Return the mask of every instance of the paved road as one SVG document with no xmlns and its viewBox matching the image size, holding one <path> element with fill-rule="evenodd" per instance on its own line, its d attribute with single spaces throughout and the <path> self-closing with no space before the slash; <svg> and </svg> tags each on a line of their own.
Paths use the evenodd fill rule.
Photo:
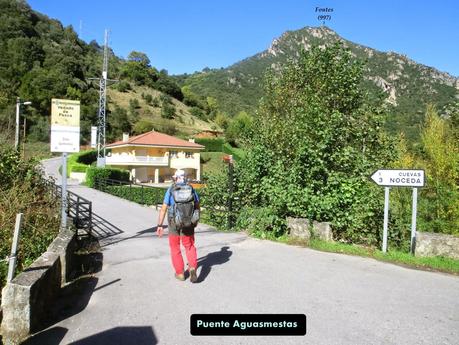
<svg viewBox="0 0 459 345">
<path fill-rule="evenodd" d="M 169 257 L 167 237 L 157 238 L 152 229 L 158 216 L 155 209 L 145 207 L 81 186 L 70 186 L 73 191 L 93 201 L 94 211 L 101 217 L 99 227 L 114 235 L 101 240 L 103 251 L 103 267 L 96 277 L 83 282 L 77 304 L 77 313 L 72 307 L 63 315 L 62 320 L 37 336 L 34 343 L 51 344 L 185 344 L 425 344 L 459 344 L 459 277 L 436 273 L 413 270 L 364 258 L 328 253 L 251 238 L 241 233 L 219 233 L 204 225 L 198 227 L 197 244 L 201 265 L 198 271 L 200 283 L 180 282 L 175 280 Z M 307 315 L 307 335 L 303 337 L 192 337 L 189 332 L 189 318 L 192 313 L 303 313 Z M 48 167 L 56 166 L 56 162 L 52 160 L 45 163 Z"/>
</svg>

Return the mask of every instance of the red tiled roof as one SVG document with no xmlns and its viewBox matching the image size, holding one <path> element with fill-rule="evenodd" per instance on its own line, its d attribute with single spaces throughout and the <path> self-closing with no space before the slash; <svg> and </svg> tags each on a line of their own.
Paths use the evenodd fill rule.
<svg viewBox="0 0 459 345">
<path fill-rule="evenodd" d="M 143 134 L 132 137 L 131 136 L 127 142 L 121 141 L 117 141 L 106 146 L 111 147 L 125 145 L 149 145 L 153 146 L 176 147 L 180 147 L 200 149 L 204 149 L 204 146 L 185 140 L 184 140 L 155 131 L 151 131 Z"/>
</svg>

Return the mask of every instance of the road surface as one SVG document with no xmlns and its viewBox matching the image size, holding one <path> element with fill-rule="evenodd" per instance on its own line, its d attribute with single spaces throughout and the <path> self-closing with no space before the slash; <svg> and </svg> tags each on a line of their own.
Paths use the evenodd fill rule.
<svg viewBox="0 0 459 345">
<path fill-rule="evenodd" d="M 179 282 L 174 277 L 169 255 L 167 237 L 159 238 L 154 234 L 158 211 L 83 186 L 71 185 L 70 190 L 93 201 L 93 210 L 99 217 L 103 262 L 102 270 L 82 283 L 76 305 L 69 306 L 59 321 L 34 337 L 30 343 L 55 344 L 281 344 L 427 344 L 459 344 L 459 277 L 445 274 L 414 270 L 365 258 L 320 252 L 314 250 L 251 238 L 242 233 L 222 233 L 204 225 L 199 226 L 196 237 L 200 265 L 198 269 L 199 283 Z M 190 315 L 195 313 L 299 313 L 307 315 L 307 335 L 299 337 L 194 337 L 190 335 Z M 56 173 L 59 161 L 55 159 L 44 163 L 50 173 Z"/>
</svg>

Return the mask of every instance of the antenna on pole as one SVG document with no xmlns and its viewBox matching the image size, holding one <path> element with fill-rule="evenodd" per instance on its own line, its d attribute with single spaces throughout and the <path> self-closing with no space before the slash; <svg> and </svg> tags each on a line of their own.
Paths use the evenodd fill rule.
<svg viewBox="0 0 459 345">
<path fill-rule="evenodd" d="M 119 80 L 114 80 L 108 79 L 108 63 L 109 59 L 108 36 L 108 31 L 106 28 L 104 39 L 104 52 L 103 59 L 102 74 L 100 78 L 87 78 L 90 80 L 95 80 L 99 82 L 99 105 L 98 112 L 97 135 L 97 167 L 105 167 L 106 147 L 106 99 L 108 82 L 116 82 Z"/>
<path fill-rule="evenodd" d="M 105 30 L 104 49 L 102 75 L 99 82 L 99 102 L 98 121 L 98 125 L 97 156 L 97 167 L 105 167 L 106 147 L 105 149 L 106 143 L 106 91 L 108 72 L 108 29 Z"/>
</svg>

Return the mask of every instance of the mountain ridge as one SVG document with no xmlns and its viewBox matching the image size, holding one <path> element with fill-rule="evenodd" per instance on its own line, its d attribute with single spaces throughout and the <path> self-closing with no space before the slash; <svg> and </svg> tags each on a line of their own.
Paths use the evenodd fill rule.
<svg viewBox="0 0 459 345">
<path fill-rule="evenodd" d="M 389 107 L 389 130 L 396 133 L 400 129 L 409 133 L 412 137 L 416 135 L 417 127 L 422 121 L 426 105 L 433 102 L 440 110 L 457 99 L 459 88 L 459 78 L 435 68 L 421 64 L 405 55 L 390 51 L 385 52 L 347 40 L 340 36 L 333 30 L 325 26 L 317 27 L 308 26 L 294 31 L 287 31 L 273 40 L 268 48 L 252 56 L 237 62 L 225 68 L 199 72 L 181 78 L 182 85 L 187 85 L 196 93 L 209 95 L 216 98 L 220 105 L 223 112 L 233 115 L 240 111 L 255 112 L 259 99 L 263 96 L 262 85 L 264 75 L 268 69 L 277 69 L 289 59 L 298 57 L 301 49 L 309 49 L 313 46 L 323 47 L 339 41 L 350 50 L 354 57 L 365 62 L 364 71 L 364 86 L 373 97 L 382 92 Z"/>
</svg>

